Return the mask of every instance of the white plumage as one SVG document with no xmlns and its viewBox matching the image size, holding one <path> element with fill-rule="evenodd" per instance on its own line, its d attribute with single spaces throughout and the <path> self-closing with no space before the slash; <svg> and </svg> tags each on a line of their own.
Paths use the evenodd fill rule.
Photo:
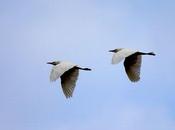
<svg viewBox="0 0 175 130">
<path fill-rule="evenodd" d="M 137 52 L 136 50 L 133 50 L 125 48 L 121 48 L 118 50 L 121 50 L 117 52 L 119 53 L 114 53 L 112 59 L 112 64 L 117 64 L 127 57 Z"/>
<path fill-rule="evenodd" d="M 67 71 L 72 68 L 76 66 L 76 64 L 70 62 L 64 61 L 63 61 L 58 64 L 53 66 L 50 74 L 50 81 L 55 81 Z"/>
<path fill-rule="evenodd" d="M 89 71 L 92 69 L 87 68 L 83 68 L 79 67 L 75 64 L 67 61 L 55 61 L 53 62 L 48 62 L 48 64 L 52 64 L 53 66 L 53 67 L 50 74 L 50 81 L 56 81 L 59 77 L 61 80 L 61 84 L 63 91 L 63 92 L 66 97 L 67 98 L 72 97 L 74 89 L 76 85 L 76 82 L 78 78 L 79 72 L 79 70 L 85 70 Z"/>
<path fill-rule="evenodd" d="M 136 50 L 133 50 L 125 48 L 121 48 L 112 50 L 109 51 L 114 53 L 112 59 L 112 64 L 116 64 L 122 61 L 123 60 L 124 60 L 124 64 L 125 70 L 129 79 L 133 82 L 135 82 L 139 81 L 140 77 L 140 71 L 142 59 L 142 55 L 151 55 L 155 56 L 156 55 L 152 52 L 146 53 L 140 52 Z"/>
</svg>

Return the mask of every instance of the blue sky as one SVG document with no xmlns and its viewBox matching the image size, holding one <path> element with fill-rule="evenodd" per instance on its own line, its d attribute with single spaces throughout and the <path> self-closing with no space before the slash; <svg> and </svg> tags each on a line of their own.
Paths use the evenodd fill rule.
<svg viewBox="0 0 175 130">
<path fill-rule="evenodd" d="M 0 110 L 0 129 L 7 130 L 40 130 L 38 129 L 47 130 L 98 130 L 96 129 L 104 130 L 108 129 L 113 130 L 175 130 L 175 83 L 174 78 L 175 68 L 174 52 L 175 16 L 174 0 L 73 0 L 14 0 L 0 0 L 0 55 L 1 65 L 0 70 L 1 74 L 0 83 L 0 101 L 1 105 Z M 81 66 L 93 68 L 93 72 L 81 72 L 77 84 L 74 94 L 73 99 L 65 99 L 61 89 L 59 80 L 54 83 L 50 83 L 49 78 L 51 67 L 45 63 L 54 60 L 69 60 Z M 155 57 L 145 56 L 143 59 L 141 73 L 141 80 L 137 83 L 131 83 L 128 79 L 124 71 L 123 64 L 111 65 L 111 60 L 112 54 L 108 53 L 108 50 L 120 47 L 135 48 L 146 52 L 153 51 L 158 55 Z"/>
</svg>

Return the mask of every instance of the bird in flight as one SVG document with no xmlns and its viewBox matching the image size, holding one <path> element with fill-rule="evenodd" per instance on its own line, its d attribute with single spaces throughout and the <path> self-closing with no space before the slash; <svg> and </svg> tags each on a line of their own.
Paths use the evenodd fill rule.
<svg viewBox="0 0 175 130">
<path fill-rule="evenodd" d="M 139 81 L 140 79 L 140 71 L 142 59 L 142 55 L 150 55 L 154 56 L 156 55 L 152 52 L 146 53 L 135 50 L 133 50 L 125 48 L 120 48 L 112 50 L 108 51 L 114 53 L 112 59 L 112 64 L 116 64 L 122 61 L 123 60 L 124 60 L 124 64 L 125 70 L 127 75 L 130 80 L 130 81 L 135 82 Z"/>
<path fill-rule="evenodd" d="M 59 77 L 61 80 L 61 84 L 63 92 L 67 99 L 68 98 L 69 98 L 73 96 L 73 92 L 76 85 L 76 82 L 78 78 L 79 72 L 79 70 L 91 71 L 91 69 L 87 68 L 82 68 L 75 64 L 67 61 L 55 61 L 51 62 L 47 62 L 47 64 L 49 64 L 53 65 L 50 75 L 50 81 L 56 81 Z"/>
</svg>

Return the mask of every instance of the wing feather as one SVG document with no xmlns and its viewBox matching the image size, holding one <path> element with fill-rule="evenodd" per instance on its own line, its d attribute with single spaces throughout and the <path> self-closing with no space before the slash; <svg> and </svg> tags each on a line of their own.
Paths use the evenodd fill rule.
<svg viewBox="0 0 175 130">
<path fill-rule="evenodd" d="M 139 55 L 136 53 L 126 58 L 124 62 L 125 70 L 129 79 L 133 82 L 135 82 L 139 81 L 140 77 L 140 71 L 142 59 L 141 55 Z"/>
<path fill-rule="evenodd" d="M 75 67 L 65 72 L 61 77 L 61 83 L 64 95 L 66 96 L 66 98 L 72 97 L 74 89 L 76 85 L 76 82 L 78 78 L 79 73 L 79 69 Z"/>
<path fill-rule="evenodd" d="M 137 51 L 125 48 L 121 50 L 116 53 L 113 54 L 112 60 L 112 64 L 116 64 L 120 62 L 127 57 L 137 52 Z"/>
<path fill-rule="evenodd" d="M 76 65 L 70 62 L 62 61 L 61 63 L 55 66 L 53 66 L 53 67 L 50 74 L 50 81 L 55 81 L 62 75 L 67 71 L 72 68 L 76 66 Z"/>
</svg>

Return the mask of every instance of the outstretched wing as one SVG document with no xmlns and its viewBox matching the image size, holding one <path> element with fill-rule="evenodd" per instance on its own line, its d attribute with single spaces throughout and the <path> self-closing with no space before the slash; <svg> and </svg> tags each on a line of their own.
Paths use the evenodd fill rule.
<svg viewBox="0 0 175 130">
<path fill-rule="evenodd" d="M 67 71 L 72 68 L 76 66 L 76 65 L 70 62 L 62 61 L 61 63 L 55 66 L 53 66 L 53 67 L 50 74 L 50 81 L 55 81 L 62 75 Z"/>
<path fill-rule="evenodd" d="M 112 64 L 116 64 L 120 62 L 127 57 L 137 52 L 137 51 L 125 48 L 122 49 L 116 53 L 113 54 L 112 60 Z"/>
<path fill-rule="evenodd" d="M 76 82 L 78 78 L 79 73 L 79 69 L 75 67 L 72 68 L 64 73 L 61 77 L 61 83 L 64 94 L 66 97 L 67 98 L 72 97 L 75 86 L 76 86 Z"/>
<path fill-rule="evenodd" d="M 135 82 L 139 81 L 140 77 L 140 71 L 142 58 L 141 55 L 139 55 L 136 53 L 126 58 L 124 62 L 125 70 L 129 79 L 133 82 Z"/>
</svg>

